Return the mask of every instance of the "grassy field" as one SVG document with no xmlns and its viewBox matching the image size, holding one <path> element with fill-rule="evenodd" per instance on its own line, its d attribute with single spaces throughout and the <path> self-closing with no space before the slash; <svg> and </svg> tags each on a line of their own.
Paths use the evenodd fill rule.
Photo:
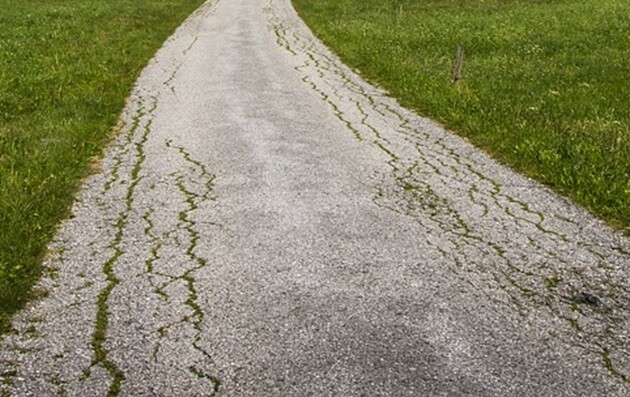
<svg viewBox="0 0 630 397">
<path fill-rule="evenodd" d="M 316 34 L 348 64 L 401 100 L 404 105 L 441 122 L 502 161 L 560 191 L 626 233 L 630 232 L 630 32 L 630 1 L 620 0 L 294 0 L 294 5 Z M 451 83 L 457 46 L 464 47 L 463 79 L 457 85 Z"/>
<path fill-rule="evenodd" d="M 66 214 L 79 181 L 88 174 L 90 160 L 99 155 L 139 72 L 171 32 L 203 1 L 197 0 L 34 0 L 26 1 L 0 0 L 0 141 L 0 333 L 7 329 L 9 316 L 29 298 L 30 288 L 40 275 L 40 263 L 46 244 L 51 237 L 59 220 Z"/>
</svg>

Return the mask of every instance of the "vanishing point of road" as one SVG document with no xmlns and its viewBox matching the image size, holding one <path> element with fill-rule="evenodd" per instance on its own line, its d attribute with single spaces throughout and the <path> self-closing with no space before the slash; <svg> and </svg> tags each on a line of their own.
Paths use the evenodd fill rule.
<svg viewBox="0 0 630 397">
<path fill-rule="evenodd" d="M 109 147 L 100 171 L 86 181 L 69 218 L 60 228 L 45 262 L 45 275 L 38 287 L 42 296 L 15 317 L 14 328 L 0 343 L 0 396 L 175 395 L 345 395 L 630 396 L 630 241 L 564 198 L 501 165 L 439 125 L 402 108 L 383 92 L 366 83 L 314 38 L 286 0 L 215 0 L 206 3 L 172 35 L 142 74 L 122 116 L 117 137 Z"/>
</svg>

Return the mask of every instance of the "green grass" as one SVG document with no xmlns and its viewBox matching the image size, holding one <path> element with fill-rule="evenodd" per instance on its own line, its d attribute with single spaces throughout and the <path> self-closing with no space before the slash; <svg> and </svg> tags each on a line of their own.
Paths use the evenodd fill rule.
<svg viewBox="0 0 630 397">
<path fill-rule="evenodd" d="M 80 180 L 90 173 L 90 162 L 100 155 L 134 82 L 142 68 L 169 35 L 204 0 L 0 0 L 0 132 L 0 333 L 7 330 L 10 316 L 31 296 L 31 287 L 40 275 L 45 246 L 52 236 L 58 223 L 67 213 Z"/>
<path fill-rule="evenodd" d="M 443 123 L 449 128 L 466 137 L 498 159 L 558 190 L 625 232 L 630 232 L 630 42 L 630 1 L 620 0 L 294 0 L 294 5 L 316 34 L 348 64 L 401 100 L 402 104 Z M 463 79 L 457 86 L 451 83 L 457 45 L 463 46 L 466 54 L 463 69 Z"/>
</svg>

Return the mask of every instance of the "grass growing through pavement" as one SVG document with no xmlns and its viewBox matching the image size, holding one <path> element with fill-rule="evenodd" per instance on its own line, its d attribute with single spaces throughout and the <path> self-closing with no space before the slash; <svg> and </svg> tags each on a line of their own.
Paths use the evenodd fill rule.
<svg viewBox="0 0 630 397">
<path fill-rule="evenodd" d="M 39 263 L 58 222 L 66 214 L 79 181 L 89 173 L 89 161 L 98 155 L 124 105 L 124 101 L 140 71 L 167 37 L 204 0 L 34 0 L 28 1 L 0 0 L 0 137 L 0 333 L 7 329 L 9 316 L 23 305 L 40 273 Z"/>
<path fill-rule="evenodd" d="M 387 89 L 406 106 L 437 120 L 466 137 L 502 161 L 560 191 L 626 232 L 630 232 L 630 66 L 630 1 L 620 0 L 294 0 L 294 5 L 316 34 L 348 64 L 360 70 L 366 77 Z M 463 80 L 455 86 L 451 82 L 457 45 L 464 46 Z"/>
</svg>

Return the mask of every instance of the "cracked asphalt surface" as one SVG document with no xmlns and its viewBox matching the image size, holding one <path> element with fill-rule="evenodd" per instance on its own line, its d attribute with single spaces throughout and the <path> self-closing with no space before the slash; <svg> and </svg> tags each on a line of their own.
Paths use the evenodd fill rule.
<svg viewBox="0 0 630 397">
<path fill-rule="evenodd" d="M 47 294 L 15 317 L 14 330 L 0 342 L 0 395 L 321 395 L 602 395 L 630 395 L 630 241 L 564 198 L 502 166 L 435 123 L 411 113 L 351 71 L 314 38 L 286 0 L 223 0 L 207 2 L 176 31 L 141 75 L 120 122 L 120 133 L 102 161 L 102 171 L 87 180 L 73 209 L 73 216 L 61 226 L 45 263 L 45 276 L 38 287 Z"/>
</svg>

